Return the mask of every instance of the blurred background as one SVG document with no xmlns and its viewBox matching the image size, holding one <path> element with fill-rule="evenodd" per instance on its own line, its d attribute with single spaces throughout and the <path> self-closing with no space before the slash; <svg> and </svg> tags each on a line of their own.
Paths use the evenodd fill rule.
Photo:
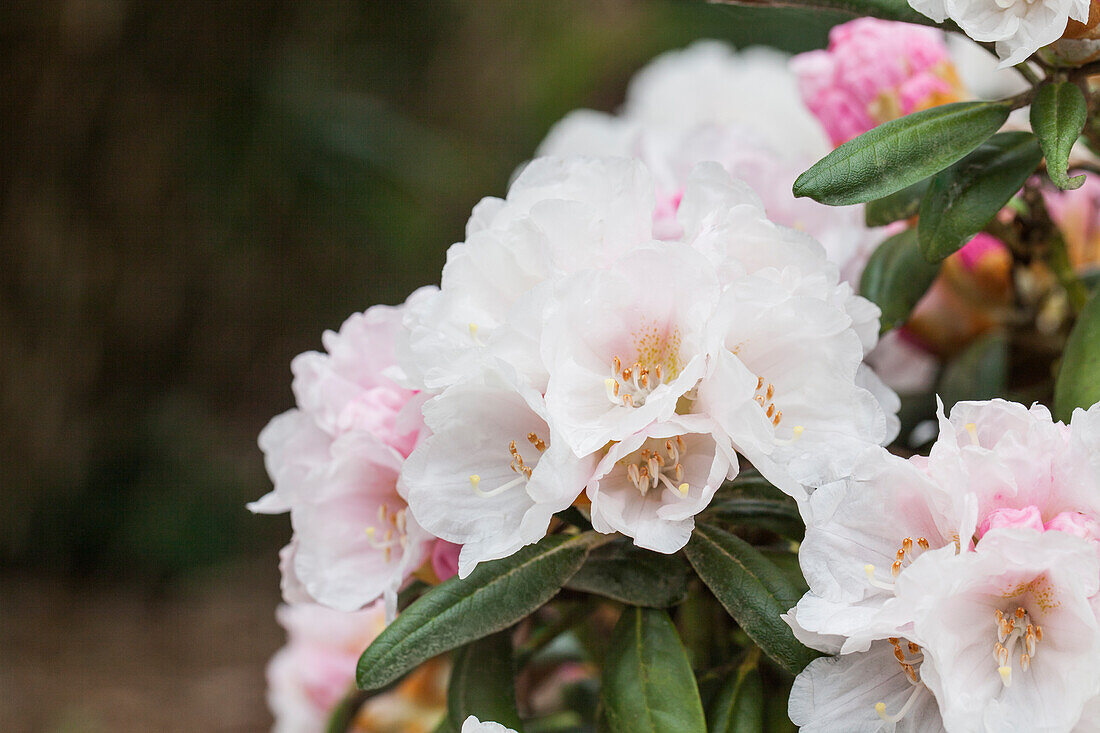
<svg viewBox="0 0 1100 733">
<path fill-rule="evenodd" d="M 254 438 L 270 417 L 292 406 L 289 361 L 298 352 L 320 348 L 320 334 L 373 303 L 398 303 L 417 286 L 437 281 L 447 245 L 461 239 L 469 210 L 483 195 L 504 195 L 509 177 L 555 121 L 576 106 L 614 110 L 632 73 L 657 53 L 708 37 L 798 51 L 823 46 L 832 18 L 668 0 L 559 0 L 543 3 L 484 0 L 192 0 L 5 0 L 0 3 L 0 141 L 0 673 L 0 731 L 260 731 L 271 725 L 263 700 L 265 662 L 284 640 L 272 614 L 279 599 L 276 550 L 290 538 L 288 518 L 251 516 L 243 506 L 270 488 Z"/>
</svg>

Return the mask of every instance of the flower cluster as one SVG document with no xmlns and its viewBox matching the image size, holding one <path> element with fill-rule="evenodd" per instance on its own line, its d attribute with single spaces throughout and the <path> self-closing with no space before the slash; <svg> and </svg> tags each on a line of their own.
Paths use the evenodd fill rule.
<svg viewBox="0 0 1100 733">
<path fill-rule="evenodd" d="M 460 576 L 481 561 L 505 556 L 545 535 L 551 516 L 586 496 L 596 530 L 627 534 L 641 547 L 672 553 L 685 544 L 698 514 L 725 479 L 736 474 L 738 451 L 775 484 L 795 496 L 805 496 L 806 487 L 843 477 L 863 447 L 891 440 L 885 409 L 861 383 L 874 382 L 859 366 L 876 339 L 877 309 L 851 292 L 813 239 L 768 221 L 756 196 L 714 163 L 695 167 L 675 207 L 680 236 L 654 239 L 662 211 L 647 167 L 633 159 L 541 158 L 530 163 L 514 182 L 506 199 L 486 199 L 474 210 L 465 241 L 450 248 L 439 291 L 410 306 L 405 319 L 408 340 L 399 351 L 411 386 L 436 393 L 422 408 L 428 433 L 406 461 L 400 484 L 416 522 L 438 537 L 461 545 Z"/>
<path fill-rule="evenodd" d="M 839 656 L 816 660 L 798 677 L 790 701 L 791 718 L 805 730 L 832 730 L 842 721 L 854 728 L 894 722 L 903 730 L 1071 730 L 1082 719 L 1087 706 L 1100 706 L 1100 670 L 1094 663 L 1100 638 L 1100 406 L 1076 411 L 1069 426 L 1054 422 L 1045 408 L 997 401 L 956 404 L 949 420 L 940 413 L 940 435 L 928 457 L 899 458 L 884 451 L 871 451 L 861 459 L 852 477 L 818 490 L 801 506 L 808 528 L 799 559 L 811 589 L 787 618 L 804 643 Z"/>
</svg>

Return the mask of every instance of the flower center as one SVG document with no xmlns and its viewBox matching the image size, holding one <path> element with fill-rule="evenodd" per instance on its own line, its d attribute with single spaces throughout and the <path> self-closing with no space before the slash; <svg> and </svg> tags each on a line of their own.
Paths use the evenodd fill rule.
<svg viewBox="0 0 1100 733">
<path fill-rule="evenodd" d="M 612 361 L 612 376 L 604 380 L 608 398 L 613 404 L 629 407 L 637 407 L 645 404 L 646 399 L 656 387 L 672 378 L 660 362 L 648 367 L 639 361 L 623 369 L 621 357 L 615 356 Z"/>
<path fill-rule="evenodd" d="M 479 496 L 483 498 L 490 498 L 527 483 L 531 476 L 534 468 L 538 461 L 538 455 L 531 464 L 527 463 L 517 447 L 517 440 L 512 440 L 509 445 L 509 450 L 511 457 L 510 468 L 517 476 L 498 487 L 487 490 L 480 489 L 481 478 L 479 474 L 472 474 L 469 478 L 472 490 Z M 531 444 L 540 455 L 546 450 L 547 444 L 536 432 L 529 432 L 526 437 L 527 442 Z"/>
<path fill-rule="evenodd" d="M 1042 628 L 1037 624 L 1033 623 L 1027 611 L 1021 606 L 1011 613 L 1006 613 L 999 609 L 994 609 L 994 616 L 997 626 L 997 640 L 993 647 L 993 654 L 998 666 L 998 672 L 1005 687 L 1010 686 L 1012 681 L 1012 662 L 1018 645 L 1022 647 L 1018 658 L 1020 671 L 1027 671 L 1037 649 L 1037 645 L 1043 638 Z"/>
<path fill-rule="evenodd" d="M 911 709 L 926 688 L 921 682 L 918 669 L 923 659 L 923 653 L 918 645 L 910 641 L 906 642 L 903 648 L 902 639 L 892 637 L 887 640 L 892 646 L 895 657 L 913 688 L 910 694 L 898 712 L 894 714 L 887 714 L 885 703 L 880 701 L 875 706 L 876 713 L 883 720 L 889 723 L 895 723 L 901 720 Z"/>
<path fill-rule="evenodd" d="M 365 530 L 370 546 L 375 549 L 383 551 L 385 563 L 391 562 L 393 547 L 399 547 L 404 548 L 407 543 L 406 516 L 406 509 L 391 511 L 386 504 L 381 504 L 377 513 L 378 524 L 368 526 Z"/>
<path fill-rule="evenodd" d="M 684 472 L 682 461 L 687 456 L 687 447 L 681 436 L 665 440 L 663 453 L 659 447 L 654 449 L 643 448 L 620 461 L 626 465 L 626 472 L 629 479 L 642 496 L 661 484 L 682 496 L 686 496 L 689 490 L 689 484 L 683 481 Z"/>
</svg>

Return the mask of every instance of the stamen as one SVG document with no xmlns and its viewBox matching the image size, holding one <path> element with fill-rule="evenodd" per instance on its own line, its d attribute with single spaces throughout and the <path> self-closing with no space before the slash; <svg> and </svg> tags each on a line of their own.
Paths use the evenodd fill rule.
<svg viewBox="0 0 1100 733">
<path fill-rule="evenodd" d="M 774 414 L 775 410 L 774 404 L 769 404 L 766 413 L 767 417 L 772 418 Z"/>
<path fill-rule="evenodd" d="M 605 381 L 605 386 L 608 399 L 615 404 L 621 404 L 621 401 L 619 397 L 619 383 L 614 379 L 608 377 Z"/>
<path fill-rule="evenodd" d="M 1022 671 L 1027 671 L 1030 665 L 1031 656 L 1027 653 L 1022 653 L 1020 659 L 1020 665 Z"/>
<path fill-rule="evenodd" d="M 864 570 L 870 584 L 875 587 L 893 592 L 894 590 L 894 585 L 879 581 L 875 576 L 875 566 L 871 564 L 864 565 Z"/>
<path fill-rule="evenodd" d="M 772 421 L 773 427 L 777 427 L 780 422 L 782 418 L 782 410 L 777 410 L 774 417 Z M 798 434 L 800 435 L 800 430 Z"/>
<path fill-rule="evenodd" d="M 618 356 L 614 356 L 613 359 L 613 370 L 612 368 L 613 373 L 617 373 L 621 372 L 622 368 L 622 364 L 621 360 Z"/>
<path fill-rule="evenodd" d="M 764 383 L 764 381 L 762 377 L 758 377 L 758 383 L 756 387 L 757 391 L 761 389 Z"/>
<path fill-rule="evenodd" d="M 928 550 L 930 546 L 929 542 L 926 538 L 922 537 L 918 537 L 917 542 L 918 546 L 923 550 Z"/>
<path fill-rule="evenodd" d="M 767 401 L 771 401 L 774 395 L 774 385 L 769 383 L 767 390 L 765 394 L 765 398 Z"/>
<path fill-rule="evenodd" d="M 628 393 L 624 393 L 622 396 L 623 404 L 630 408 L 634 408 L 634 400 L 632 395 Z"/>
<path fill-rule="evenodd" d="M 656 378 L 659 383 L 663 381 L 662 372 L 662 367 L 660 363 L 659 363 L 654 366 L 654 371 Z"/>
<path fill-rule="evenodd" d="M 884 702 L 880 702 L 876 703 L 875 708 L 877 715 L 884 721 L 890 723 L 896 723 L 903 719 L 912 707 L 918 698 L 926 688 L 922 684 L 915 687 L 902 707 L 896 714 L 890 715 L 886 713 L 886 707 Z"/>
<path fill-rule="evenodd" d="M 546 450 L 546 444 L 536 433 L 532 432 L 527 435 L 528 440 L 540 453 Z"/>
<path fill-rule="evenodd" d="M 754 399 L 758 404 L 759 405 L 763 408 L 765 401 L 764 397 L 761 395 L 757 395 Z"/>
<path fill-rule="evenodd" d="M 891 570 L 891 575 L 896 578 L 900 573 L 902 569 L 902 563 L 900 560 L 896 560 L 892 565 Z"/>
<path fill-rule="evenodd" d="M 480 490 L 479 485 L 481 480 L 479 475 L 473 473 L 469 478 L 472 489 L 474 493 L 483 498 L 489 498 L 505 492 L 525 482 L 528 476 L 522 475 L 517 477 L 497 488 L 488 491 Z"/>
</svg>

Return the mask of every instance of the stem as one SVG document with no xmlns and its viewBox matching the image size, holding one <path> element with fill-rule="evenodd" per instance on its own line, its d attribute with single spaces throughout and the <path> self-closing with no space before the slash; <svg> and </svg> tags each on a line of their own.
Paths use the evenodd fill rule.
<svg viewBox="0 0 1100 733">
<path fill-rule="evenodd" d="M 1015 65 L 1014 68 L 1034 87 L 1042 83 L 1043 79 L 1038 76 L 1028 64 L 1026 60 Z"/>
</svg>

